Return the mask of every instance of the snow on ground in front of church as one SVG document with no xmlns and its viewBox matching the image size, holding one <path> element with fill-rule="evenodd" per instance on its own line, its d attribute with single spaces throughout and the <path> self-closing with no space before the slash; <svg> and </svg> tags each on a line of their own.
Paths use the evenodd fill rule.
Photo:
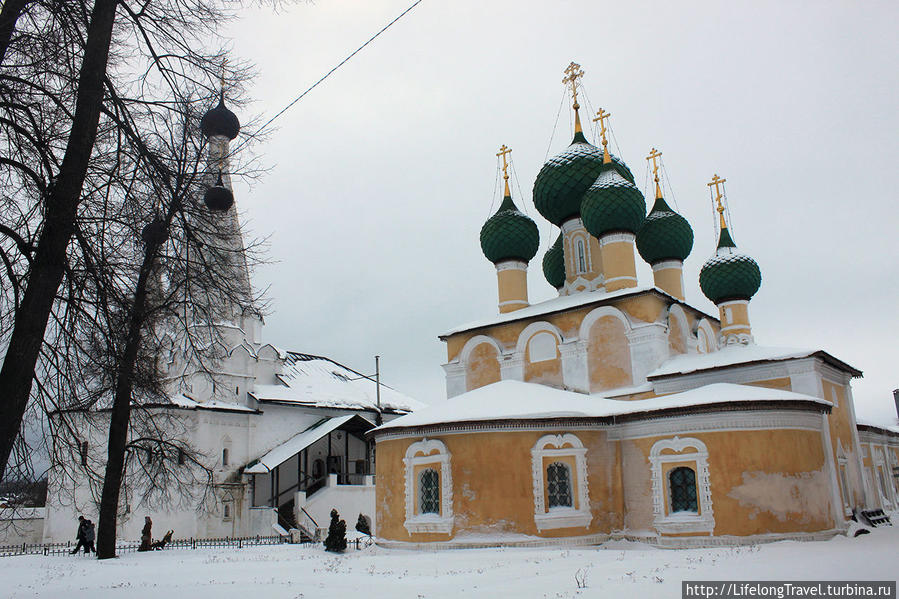
<svg viewBox="0 0 899 599">
<path fill-rule="evenodd" d="M 598 547 L 570 548 L 519 548 L 428 551 L 391 550 L 374 547 L 334 556 L 316 547 L 285 545 L 234 549 L 172 550 L 143 554 L 133 553 L 102 562 L 86 556 L 32 556 L 0 558 L 0 595 L 5 599 L 33 598 L 102 599 L 110 597 L 200 599 L 295 599 L 353 597 L 402 599 L 407 598 L 511 597 L 536 598 L 616 597 L 665 598 L 680 597 L 681 580 L 895 580 L 899 527 L 887 527 L 857 538 L 839 537 L 824 542 L 782 542 L 746 547 L 678 550 L 664 550 L 627 542 L 614 542 Z M 578 589 L 575 576 L 583 573 L 587 588 Z"/>
</svg>

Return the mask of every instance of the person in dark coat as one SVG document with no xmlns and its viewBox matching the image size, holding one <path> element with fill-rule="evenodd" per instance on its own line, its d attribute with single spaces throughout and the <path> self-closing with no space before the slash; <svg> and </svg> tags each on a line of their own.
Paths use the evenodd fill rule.
<svg viewBox="0 0 899 599">
<path fill-rule="evenodd" d="M 92 552 L 97 553 L 94 545 L 95 539 L 95 528 L 93 522 L 86 518 L 85 523 L 84 536 L 83 534 L 85 554 Z"/>
<path fill-rule="evenodd" d="M 79 520 L 79 524 L 76 535 L 76 539 L 77 543 L 75 547 L 71 552 L 72 555 L 77 554 L 80 548 L 85 547 L 85 553 L 89 552 L 85 541 L 85 531 L 87 520 L 82 516 L 84 515 L 79 515 L 78 520 Z"/>
<path fill-rule="evenodd" d="M 145 524 L 142 530 L 140 548 L 139 546 L 138 551 L 150 551 L 152 542 L 152 535 L 151 531 L 152 527 L 152 521 L 150 517 L 146 515 L 145 520 Z"/>
</svg>

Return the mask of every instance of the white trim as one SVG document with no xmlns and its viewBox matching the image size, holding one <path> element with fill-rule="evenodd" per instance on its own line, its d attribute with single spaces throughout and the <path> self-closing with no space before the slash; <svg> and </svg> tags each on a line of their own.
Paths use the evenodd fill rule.
<svg viewBox="0 0 899 599">
<path fill-rule="evenodd" d="M 448 534 L 452 532 L 454 519 L 452 508 L 453 489 L 450 462 L 450 454 L 442 442 L 434 439 L 422 438 L 422 440 L 412 444 L 408 447 L 403 461 L 405 466 L 405 519 L 404 526 L 409 533 L 443 533 Z M 415 467 L 421 465 L 439 465 L 441 500 L 441 511 L 438 517 L 430 514 L 418 515 L 415 503 L 416 490 Z M 424 454 L 418 457 L 418 453 Z M 431 453 L 436 450 L 436 454 Z"/>
<path fill-rule="evenodd" d="M 637 281 L 637 277 L 627 276 L 621 276 L 615 277 L 605 279 L 604 284 L 607 285 L 619 281 L 630 281 L 635 283 L 636 286 Z"/>
<path fill-rule="evenodd" d="M 512 299 L 514 300 L 509 300 L 498 303 L 498 307 L 504 307 L 510 305 L 515 305 L 519 304 L 523 307 L 526 307 L 530 305 L 526 299 Z"/>
<path fill-rule="evenodd" d="M 472 351 L 480 344 L 485 343 L 491 344 L 497 351 L 497 359 L 501 361 L 504 351 L 500 343 L 491 337 L 484 335 L 475 335 L 466 342 L 459 354 L 459 363 L 466 367 Z"/>
<path fill-rule="evenodd" d="M 651 449 L 649 459 L 651 464 L 654 523 L 655 528 L 661 533 L 707 532 L 712 535 L 715 524 L 711 493 L 708 460 L 708 450 L 703 442 L 695 438 L 681 438 L 676 436 L 672 439 L 664 439 L 655 443 Z M 670 513 L 670 501 L 662 472 L 662 465 L 668 463 L 693 461 L 695 465 L 694 470 L 699 513 L 684 512 Z M 665 449 L 674 450 L 675 454 L 661 454 Z M 689 448 L 694 448 L 692 453 L 680 453 Z"/>
<path fill-rule="evenodd" d="M 558 346 L 565 342 L 560 329 L 551 323 L 546 321 L 538 321 L 531 323 L 524 328 L 518 337 L 514 354 L 522 359 L 526 359 L 526 349 L 531 337 L 540 332 L 548 332 L 556 337 L 557 341 L 557 358 L 558 356 Z"/>
<path fill-rule="evenodd" d="M 817 412 L 804 411 L 743 410 L 739 411 L 717 411 L 709 413 L 688 414 L 671 417 L 658 417 L 650 420 L 616 425 L 610 428 L 610 440 L 626 440 L 653 437 L 669 434 L 691 434 L 714 431 L 718 432 L 744 430 L 803 430 L 821 432 L 821 415 Z"/>
<path fill-rule="evenodd" d="M 517 260 L 511 259 L 513 260 L 503 260 L 496 263 L 495 265 L 497 272 L 512 270 L 527 271 L 528 263 L 523 261 Z"/>
<path fill-rule="evenodd" d="M 534 506 L 534 518 L 538 531 L 561 528 L 588 527 L 592 519 L 589 504 L 586 461 L 586 449 L 578 438 L 570 433 L 559 435 L 546 435 L 540 438 L 531 450 L 532 458 L 532 475 Z M 544 457 L 571 457 L 575 458 L 575 472 L 571 472 L 572 496 L 577 500 L 577 507 L 547 509 L 545 499 L 547 490 L 544 484 Z"/>
<path fill-rule="evenodd" d="M 599 238 L 600 248 L 615 243 L 633 243 L 635 240 L 635 234 L 628 232 L 615 232 L 613 233 L 608 233 L 603 235 Z"/>
<path fill-rule="evenodd" d="M 580 325 L 578 333 L 578 338 L 588 342 L 590 330 L 595 323 L 601 318 L 605 316 L 613 316 L 619 319 L 624 325 L 626 334 L 630 332 L 633 328 L 627 316 L 620 310 L 612 306 L 605 305 L 595 308 L 586 314 Z"/>
<path fill-rule="evenodd" d="M 681 338 L 684 348 L 684 353 L 689 352 L 689 327 L 687 318 L 684 309 L 678 304 L 670 304 L 668 311 L 668 321 L 667 325 L 668 329 L 669 342 L 670 344 L 671 324 L 671 319 L 674 318 L 679 324 L 681 332 Z"/>
<path fill-rule="evenodd" d="M 717 336 L 711 324 L 707 318 L 702 318 L 697 326 L 697 340 L 699 343 L 698 347 L 702 347 L 702 338 L 698 335 L 701 330 L 706 336 L 707 343 L 703 351 L 699 351 L 699 353 L 710 353 L 717 350 L 717 344 L 716 342 Z"/>
<path fill-rule="evenodd" d="M 671 260 L 664 260 L 656 263 L 652 265 L 652 270 L 654 273 L 662 270 L 673 269 L 683 269 L 683 261 L 674 259 Z"/>
<path fill-rule="evenodd" d="M 733 299 L 735 300 L 730 300 L 724 301 L 718 304 L 719 308 L 732 306 L 735 305 L 740 305 L 749 306 L 749 300 L 737 299 Z"/>
</svg>

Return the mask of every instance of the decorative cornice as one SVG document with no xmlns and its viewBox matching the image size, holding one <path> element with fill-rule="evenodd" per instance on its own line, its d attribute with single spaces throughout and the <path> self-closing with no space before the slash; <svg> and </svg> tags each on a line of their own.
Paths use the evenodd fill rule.
<svg viewBox="0 0 899 599">
<path fill-rule="evenodd" d="M 603 247 L 610 244 L 617 243 L 634 243 L 635 239 L 635 234 L 628 232 L 613 232 L 602 235 L 599 239 L 600 246 Z"/>
<path fill-rule="evenodd" d="M 527 271 L 528 263 L 523 261 L 517 260 L 504 260 L 496 263 L 495 265 L 497 272 L 509 270 L 514 270 Z"/>
</svg>

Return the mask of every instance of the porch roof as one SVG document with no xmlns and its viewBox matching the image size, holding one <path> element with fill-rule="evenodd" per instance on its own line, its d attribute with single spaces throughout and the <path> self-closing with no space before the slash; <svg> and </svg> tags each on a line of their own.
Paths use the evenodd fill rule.
<svg viewBox="0 0 899 599">
<path fill-rule="evenodd" d="M 307 429 L 296 435 L 282 444 L 274 448 L 244 469 L 244 474 L 266 474 L 298 453 L 331 432 L 339 428 L 355 418 L 363 420 L 370 427 L 375 426 L 357 414 L 352 414 L 325 419 L 316 423 Z"/>
</svg>

